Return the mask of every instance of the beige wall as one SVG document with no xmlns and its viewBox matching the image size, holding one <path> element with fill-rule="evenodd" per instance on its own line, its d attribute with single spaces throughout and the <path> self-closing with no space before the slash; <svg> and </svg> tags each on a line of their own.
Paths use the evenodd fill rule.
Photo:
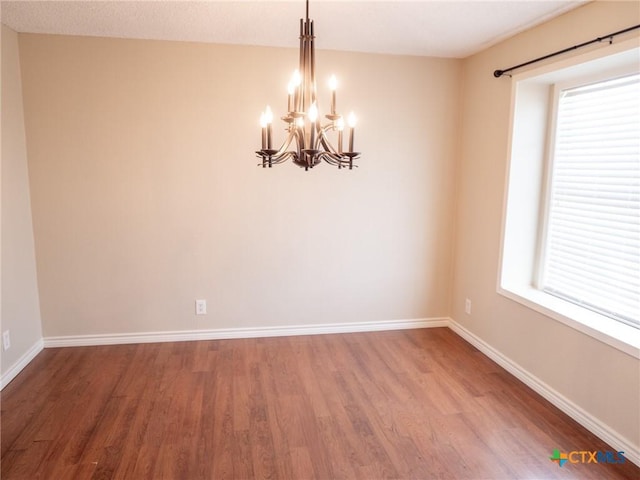
<svg viewBox="0 0 640 480">
<path fill-rule="evenodd" d="M 1 121 L 1 258 L 1 331 L 10 330 L 11 346 L 7 351 L 2 350 L 1 361 L 1 372 L 3 376 L 26 354 L 43 341 L 42 337 L 34 252 L 34 242 L 30 204 L 29 189 L 20 70 L 18 51 L 18 35 L 12 30 L 2 25 L 2 56 Z"/>
<path fill-rule="evenodd" d="M 20 43 L 42 323 L 45 336 L 120 333 L 376 321 L 448 316 L 450 303 L 454 177 L 459 111 L 460 61 L 319 51 L 317 57 L 321 105 L 327 105 L 326 81 L 333 71 L 339 76 L 338 108 L 357 111 L 356 148 L 364 152 L 359 170 L 342 172 L 324 164 L 308 173 L 289 163 L 270 170 L 259 169 L 253 152 L 260 145 L 259 114 L 269 102 L 278 118 L 286 105 L 286 85 L 297 60 L 297 50 L 184 43 L 21 34 Z M 194 316 L 194 299 L 208 299 L 208 316 Z M 276 123 L 276 136 L 282 138 L 281 124 Z"/>
<path fill-rule="evenodd" d="M 627 439 L 631 444 L 640 445 L 640 365 L 637 359 L 510 300 L 496 293 L 508 142 L 511 83 L 508 77 L 494 79 L 492 72 L 580 42 L 640 23 L 640 12 L 636 2 L 594 2 L 464 60 L 463 70 L 463 120 L 457 193 L 456 242 L 452 299 L 452 317 L 473 333 Z M 465 297 L 472 300 L 472 316 L 464 313 Z"/>
<path fill-rule="evenodd" d="M 37 264 L 45 336 L 292 325 L 452 316 L 456 321 L 629 440 L 639 446 L 640 369 L 636 359 L 496 294 L 511 88 L 509 78 L 493 79 L 492 71 L 639 22 L 634 3 L 595 2 L 462 61 L 329 52 L 318 52 L 319 79 L 337 72 L 343 84 L 338 97 L 339 106 L 357 111 L 360 119 L 356 144 L 365 153 L 357 172 L 337 171 L 324 164 L 308 174 L 289 164 L 270 170 L 259 169 L 251 152 L 259 145 L 258 114 L 268 102 L 280 116 L 285 102 L 285 86 L 296 59 L 296 50 L 180 43 L 32 35 L 20 35 L 20 42 Z M 210 314 L 195 317 L 193 300 L 206 297 Z M 473 315 L 464 315 L 464 298 L 473 300 Z"/>
</svg>

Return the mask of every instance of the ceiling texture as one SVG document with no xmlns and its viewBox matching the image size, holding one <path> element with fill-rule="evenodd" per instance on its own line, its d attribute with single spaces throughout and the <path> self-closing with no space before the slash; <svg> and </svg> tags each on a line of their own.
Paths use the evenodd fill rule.
<svg viewBox="0 0 640 480">
<path fill-rule="evenodd" d="M 399 1 L 347 1 L 311 0 L 309 17 L 315 21 L 316 46 L 320 49 L 424 56 L 462 58 L 482 50 L 502 40 L 586 3 L 582 1 L 533 0 L 505 1 Z M 273 1 L 1 1 L 1 22 L 19 32 L 182 41 L 298 48 L 299 19 L 305 16 L 305 0 Z"/>
</svg>

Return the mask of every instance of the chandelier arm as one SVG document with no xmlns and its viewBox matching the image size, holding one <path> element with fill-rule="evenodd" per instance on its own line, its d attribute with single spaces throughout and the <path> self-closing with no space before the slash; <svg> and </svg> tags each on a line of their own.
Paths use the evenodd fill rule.
<svg viewBox="0 0 640 480">
<path fill-rule="evenodd" d="M 295 154 L 294 152 L 284 152 L 282 155 L 272 162 L 275 164 L 278 164 L 283 163 L 288 160 L 292 157 L 296 155 Z"/>
<path fill-rule="evenodd" d="M 308 30 L 309 20 L 305 20 L 304 27 L 301 36 L 301 55 L 302 61 L 300 66 L 301 68 L 300 72 L 302 77 L 300 89 L 301 89 L 300 102 L 300 112 L 307 112 L 307 90 L 306 86 L 308 81 L 308 74 L 307 70 L 308 60 Z"/>
<path fill-rule="evenodd" d="M 297 159 L 299 159 L 303 158 L 302 150 L 304 149 L 304 132 L 302 128 L 303 127 L 295 127 L 294 131 L 292 133 L 294 136 L 296 140 L 296 151 Z"/>
<path fill-rule="evenodd" d="M 290 131 L 288 136 L 277 151 L 266 149 L 260 150 L 256 152 L 257 156 L 262 158 L 261 166 L 264 168 L 267 167 L 271 168 L 273 164 L 280 164 L 292 157 L 296 158 L 296 152 L 286 151 L 292 141 L 294 136 L 295 136 L 294 131 Z"/>
<path fill-rule="evenodd" d="M 325 151 L 320 154 L 320 158 L 329 164 L 334 166 L 338 166 L 338 168 L 349 167 L 351 166 L 349 159 L 346 158 L 340 155 Z"/>
<path fill-rule="evenodd" d="M 310 78 L 311 98 L 310 105 L 316 102 L 316 88 L 315 65 L 315 46 L 314 23 L 312 19 L 310 22 L 310 54 L 311 58 L 310 67 Z"/>
<path fill-rule="evenodd" d="M 326 162 L 331 165 L 336 166 L 340 169 L 343 168 L 347 168 L 351 169 L 358 166 L 351 163 L 348 159 L 346 160 L 342 157 L 341 157 L 324 152 L 321 155 L 322 160 Z"/>
<path fill-rule="evenodd" d="M 260 155 L 256 155 L 261 158 L 263 158 L 261 162 L 256 165 L 261 166 L 263 166 L 263 168 L 268 166 L 275 165 L 282 163 L 290 159 L 293 154 L 292 152 L 286 152 L 288 153 L 284 155 L 280 158 L 276 160 L 277 159 L 270 159 L 270 161 L 268 157 L 263 157 Z"/>
<path fill-rule="evenodd" d="M 330 123 L 320 130 L 319 140 L 324 147 L 325 151 L 320 156 L 324 161 L 339 168 L 349 168 L 350 170 L 354 168 L 353 160 L 359 157 L 359 154 L 351 152 L 341 153 L 337 152 L 327 138 L 326 133 L 332 126 Z"/>
<path fill-rule="evenodd" d="M 333 158 L 333 156 L 323 153 L 324 154 L 320 154 L 320 158 L 330 165 L 337 166 L 339 165 L 339 161 Z"/>
<path fill-rule="evenodd" d="M 304 53 L 305 49 L 304 38 L 304 32 L 303 19 L 300 19 L 300 35 L 299 58 L 299 67 L 298 71 L 300 75 L 304 75 Z M 303 100 L 304 93 L 304 89 L 296 88 L 294 102 L 295 104 L 293 109 L 297 112 L 302 112 L 303 108 L 304 98 Z"/>
<path fill-rule="evenodd" d="M 278 159 L 283 155 L 290 152 L 287 151 L 287 150 L 292 142 L 293 139 L 295 135 L 294 132 L 289 132 L 289 134 L 287 138 L 283 143 L 280 148 L 277 152 L 271 155 L 271 157 L 277 160 Z"/>
<path fill-rule="evenodd" d="M 340 152 L 336 151 L 335 147 L 331 144 L 326 135 L 327 131 L 333 128 L 333 124 L 328 124 L 321 128 L 320 135 L 323 141 L 323 145 L 326 151 L 331 154 L 335 157 L 339 157 L 343 161 L 348 164 L 350 163 L 349 159 L 356 159 L 360 157 L 360 152 Z"/>
<path fill-rule="evenodd" d="M 343 157 L 333 146 L 327 137 L 326 134 L 327 131 L 332 128 L 331 123 L 321 128 L 319 137 L 319 141 L 322 145 L 326 153 L 330 155 L 337 160 L 339 160 Z"/>
</svg>

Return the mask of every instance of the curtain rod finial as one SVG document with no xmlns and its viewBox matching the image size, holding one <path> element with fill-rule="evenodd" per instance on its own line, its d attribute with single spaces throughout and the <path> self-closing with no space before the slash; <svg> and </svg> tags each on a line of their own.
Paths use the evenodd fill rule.
<svg viewBox="0 0 640 480">
<path fill-rule="evenodd" d="M 494 77 L 497 78 L 501 77 L 504 73 L 504 71 L 502 70 L 495 70 L 493 73 Z"/>
</svg>

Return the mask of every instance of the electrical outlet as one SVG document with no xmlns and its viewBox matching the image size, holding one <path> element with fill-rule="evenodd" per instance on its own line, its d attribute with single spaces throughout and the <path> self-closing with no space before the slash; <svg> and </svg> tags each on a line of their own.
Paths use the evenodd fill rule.
<svg viewBox="0 0 640 480">
<path fill-rule="evenodd" d="M 11 347 L 10 334 L 9 330 L 7 330 L 3 332 L 2 337 L 3 346 L 3 350 L 7 350 Z"/>
<path fill-rule="evenodd" d="M 207 313 L 207 309 L 206 300 L 202 299 L 195 301 L 196 309 L 196 315 L 204 315 Z"/>
<path fill-rule="evenodd" d="M 467 298 L 466 300 L 465 298 L 465 313 L 469 315 L 471 314 L 471 300 Z"/>
</svg>

